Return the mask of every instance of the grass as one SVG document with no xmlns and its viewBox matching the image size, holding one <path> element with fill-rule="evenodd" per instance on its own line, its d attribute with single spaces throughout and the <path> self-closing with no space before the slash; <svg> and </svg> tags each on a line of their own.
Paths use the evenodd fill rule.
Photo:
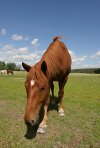
<svg viewBox="0 0 100 148">
<path fill-rule="evenodd" d="M 36 138 L 31 140 L 25 139 L 24 135 L 26 132 L 26 127 L 23 120 L 24 110 L 25 112 L 26 98 L 26 94 L 25 90 L 24 85 L 26 74 L 25 72 L 15 72 L 14 76 L 6 75 L 0 75 L 0 148 L 42 148 L 40 147 L 47 148 L 99 148 L 100 146 L 100 75 L 90 74 L 71 74 L 69 77 L 68 83 L 65 87 L 64 103 L 63 103 L 65 111 L 66 116 L 62 118 L 58 116 L 57 112 L 53 110 L 48 113 L 48 124 L 47 131 L 45 134 L 41 135 L 42 134 L 37 134 Z M 55 84 L 55 96 L 57 96 L 58 90 L 58 86 L 56 82 Z"/>
</svg>

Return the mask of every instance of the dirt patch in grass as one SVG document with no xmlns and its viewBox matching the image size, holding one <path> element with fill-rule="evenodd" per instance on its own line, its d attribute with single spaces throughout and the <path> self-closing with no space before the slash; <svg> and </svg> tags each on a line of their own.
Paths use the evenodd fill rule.
<svg viewBox="0 0 100 148">
<path fill-rule="evenodd" d="M 0 99 L 0 105 L 1 107 L 6 105 L 8 103 L 6 102 L 10 102 L 8 100 Z"/>
</svg>

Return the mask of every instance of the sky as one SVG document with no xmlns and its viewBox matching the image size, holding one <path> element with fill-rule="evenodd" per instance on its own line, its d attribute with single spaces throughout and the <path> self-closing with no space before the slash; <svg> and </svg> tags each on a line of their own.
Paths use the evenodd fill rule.
<svg viewBox="0 0 100 148">
<path fill-rule="evenodd" d="M 53 38 L 58 35 L 62 36 L 61 42 L 62 40 L 67 47 L 71 55 L 72 59 L 72 69 L 83 68 L 100 68 L 100 0 L 0 0 L 0 61 L 4 61 L 4 63 L 13 62 L 19 65 L 24 62 L 30 65 L 34 65 L 38 61 L 40 60 L 43 54 L 50 44 Z"/>
</svg>

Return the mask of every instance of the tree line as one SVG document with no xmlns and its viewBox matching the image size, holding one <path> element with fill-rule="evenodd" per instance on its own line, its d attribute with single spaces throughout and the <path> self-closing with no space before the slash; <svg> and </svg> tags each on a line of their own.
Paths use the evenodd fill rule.
<svg viewBox="0 0 100 148">
<path fill-rule="evenodd" d="M 85 68 L 87 69 L 83 68 L 85 69 L 73 69 L 72 68 L 71 73 L 91 73 L 100 74 L 100 68 Z"/>
<path fill-rule="evenodd" d="M 18 71 L 20 70 L 20 66 L 18 66 L 14 63 L 9 63 L 11 62 L 7 63 L 3 62 L 5 61 L 0 61 L 0 70 L 4 70 L 4 69 L 8 70 L 6 69 Z"/>
</svg>

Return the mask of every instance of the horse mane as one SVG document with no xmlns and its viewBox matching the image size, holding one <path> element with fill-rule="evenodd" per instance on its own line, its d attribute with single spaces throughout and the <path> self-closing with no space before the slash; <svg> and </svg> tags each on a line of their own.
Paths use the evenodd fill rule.
<svg viewBox="0 0 100 148">
<path fill-rule="evenodd" d="M 63 37 L 59 36 L 57 36 L 53 38 L 53 41 L 55 41 Z"/>
</svg>

